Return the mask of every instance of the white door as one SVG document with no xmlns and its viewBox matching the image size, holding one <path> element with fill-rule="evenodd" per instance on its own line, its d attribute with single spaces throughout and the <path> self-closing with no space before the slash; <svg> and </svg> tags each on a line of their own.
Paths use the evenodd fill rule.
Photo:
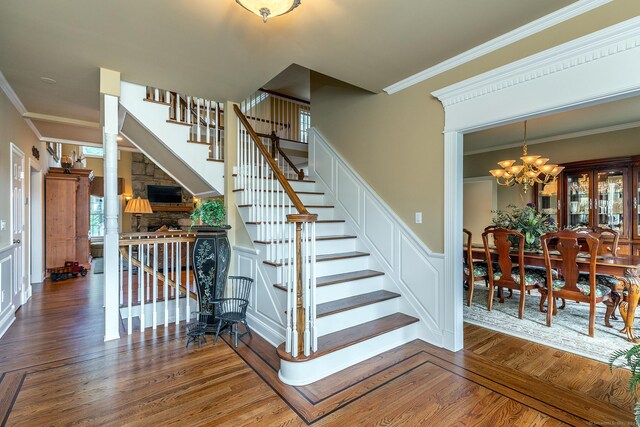
<svg viewBox="0 0 640 427">
<path fill-rule="evenodd" d="M 14 253 L 14 272 L 15 276 L 12 288 L 12 304 L 16 309 L 22 305 L 22 291 L 24 287 L 25 279 L 23 264 L 24 255 L 23 251 L 24 233 L 24 210 L 25 206 L 24 197 L 24 153 L 15 145 L 11 143 L 11 188 L 12 192 L 11 203 L 11 226 L 13 243 L 16 247 Z"/>
</svg>

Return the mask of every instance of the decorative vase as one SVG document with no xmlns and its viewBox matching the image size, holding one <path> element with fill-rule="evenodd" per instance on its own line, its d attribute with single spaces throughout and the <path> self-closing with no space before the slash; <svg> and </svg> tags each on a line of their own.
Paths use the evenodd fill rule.
<svg viewBox="0 0 640 427">
<path fill-rule="evenodd" d="M 206 226 L 195 226 L 191 228 L 196 234 L 192 252 L 192 265 L 199 301 L 199 311 L 210 313 L 207 329 L 207 333 L 215 333 L 217 326 L 215 319 L 215 307 L 212 302 L 223 297 L 230 263 L 230 246 L 227 236 L 227 232 L 231 227 L 227 225 L 218 227 Z"/>
</svg>

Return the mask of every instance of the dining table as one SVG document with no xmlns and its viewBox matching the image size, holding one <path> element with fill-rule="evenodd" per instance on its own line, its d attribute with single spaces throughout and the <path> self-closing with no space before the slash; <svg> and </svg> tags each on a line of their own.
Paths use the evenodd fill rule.
<svg viewBox="0 0 640 427">
<path fill-rule="evenodd" d="M 620 286 L 616 290 L 626 295 L 626 301 L 622 301 L 618 307 L 625 326 L 620 332 L 626 335 L 627 339 L 634 343 L 640 343 L 640 338 L 635 336 L 634 329 L 635 312 L 640 298 L 640 255 L 621 255 L 603 254 L 596 258 L 596 273 L 612 275 L 619 279 Z M 525 250 L 524 255 L 524 264 L 539 267 L 545 267 L 545 261 L 542 250 L 529 251 Z M 474 260 L 486 260 L 485 247 L 480 244 L 472 244 L 472 254 Z M 586 255 L 577 257 L 577 262 L 579 271 L 588 273 L 589 269 L 590 257 Z M 557 253 L 550 251 L 551 268 L 558 269 L 561 265 L 561 256 Z M 493 261 L 497 260 L 498 256 L 497 251 L 490 247 L 489 251 Z M 512 257 L 513 261 L 518 263 L 518 252 L 514 251 Z M 605 321 L 608 325 L 608 319 L 613 310 L 607 313 Z M 466 246 L 464 249 L 466 257 Z"/>
</svg>

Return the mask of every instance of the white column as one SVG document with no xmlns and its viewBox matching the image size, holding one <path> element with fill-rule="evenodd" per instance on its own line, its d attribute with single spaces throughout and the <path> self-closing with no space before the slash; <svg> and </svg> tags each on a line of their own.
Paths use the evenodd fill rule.
<svg viewBox="0 0 640 427">
<path fill-rule="evenodd" d="M 117 163 L 118 106 L 118 97 L 110 95 L 103 94 L 103 113 L 104 181 L 105 228 L 104 245 L 104 285 L 105 307 L 105 341 L 119 338 L 119 285 L 118 268 L 119 238 L 118 219 L 119 215 L 118 208 L 117 182 L 118 178 Z"/>
<path fill-rule="evenodd" d="M 445 297 L 444 305 L 445 309 L 441 311 L 444 322 L 444 347 L 449 350 L 456 351 L 461 350 L 463 345 L 462 270 L 462 229 L 463 225 L 462 216 L 463 176 L 462 172 L 463 152 L 463 134 L 456 132 L 444 132 L 444 193 L 445 197 L 444 210 L 444 249 L 445 253 L 444 268 L 444 283 L 440 283 L 441 293 Z"/>
</svg>

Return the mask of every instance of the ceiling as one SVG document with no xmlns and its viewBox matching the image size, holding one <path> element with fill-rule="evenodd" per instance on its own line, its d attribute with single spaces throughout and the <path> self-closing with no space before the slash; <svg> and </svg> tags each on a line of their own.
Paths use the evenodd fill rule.
<svg viewBox="0 0 640 427">
<path fill-rule="evenodd" d="M 306 101 L 310 101 L 310 70 L 296 64 L 292 64 L 262 87 L 262 88 L 285 95 Z"/>
<path fill-rule="evenodd" d="M 587 133 L 599 133 L 633 127 L 640 127 L 640 96 L 638 96 L 559 113 L 528 120 L 527 125 L 527 141 L 529 145 L 578 136 Z M 470 154 L 498 150 L 522 145 L 523 139 L 524 121 L 467 134 L 464 137 L 464 154 Z"/>
<path fill-rule="evenodd" d="M 576 0 L 405 0 L 401 2 L 378 0 L 306 0 L 292 13 L 272 19 L 266 24 L 231 0 L 117 0 L 99 1 L 77 0 L 3 0 L 0 4 L 0 70 L 29 112 L 98 123 L 99 119 L 99 67 L 120 71 L 123 80 L 218 100 L 241 100 L 293 64 L 319 72 L 373 92 L 379 92 L 387 86 L 570 4 Z M 47 125 L 36 124 L 44 133 L 52 132 L 55 122 L 49 121 Z M 57 84 L 42 83 L 41 76 L 55 79 Z M 77 137 L 89 137 L 85 127 Z M 99 131 L 94 129 L 93 139 L 100 138 Z"/>
</svg>

